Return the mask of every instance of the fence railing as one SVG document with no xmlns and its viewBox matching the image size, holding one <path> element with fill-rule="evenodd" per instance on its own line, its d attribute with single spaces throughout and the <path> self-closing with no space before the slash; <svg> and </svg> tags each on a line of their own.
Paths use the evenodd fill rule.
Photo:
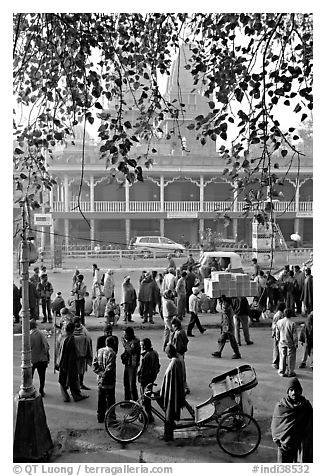
<svg viewBox="0 0 326 476">
<path fill-rule="evenodd" d="M 128 205 L 125 201 L 95 201 L 93 211 L 90 201 L 80 201 L 80 208 L 82 212 L 102 212 L 123 213 L 127 211 L 129 205 L 129 212 L 157 212 L 161 211 L 161 202 L 157 200 L 155 201 L 130 201 Z M 203 211 L 207 212 L 222 211 L 230 211 L 243 212 L 246 202 L 218 201 L 203 201 L 201 210 L 201 201 L 165 201 L 163 211 L 168 212 L 196 212 Z M 299 208 L 297 211 L 295 202 L 287 201 L 282 201 L 278 202 L 274 202 L 275 212 L 304 212 L 313 214 L 313 202 L 309 201 L 299 202 Z M 54 201 L 53 206 L 53 212 L 65 212 L 65 202 Z M 79 212 L 78 202 L 74 201 L 70 201 L 68 205 L 68 212 Z"/>
</svg>

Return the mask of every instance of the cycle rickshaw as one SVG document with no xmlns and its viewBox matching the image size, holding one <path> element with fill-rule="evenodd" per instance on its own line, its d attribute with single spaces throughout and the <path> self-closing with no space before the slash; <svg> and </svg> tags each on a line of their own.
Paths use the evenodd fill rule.
<svg viewBox="0 0 326 476">
<path fill-rule="evenodd" d="M 216 435 L 217 441 L 222 450 L 231 456 L 244 457 L 255 451 L 259 445 L 261 438 L 261 430 L 253 415 L 253 405 L 247 392 L 258 384 L 254 368 L 246 363 L 232 370 L 213 378 L 209 385 L 213 394 L 204 402 L 193 407 L 186 401 L 185 405 L 190 417 L 181 419 L 175 426 L 175 430 L 190 428 L 204 429 L 209 428 L 216 428 Z M 148 419 L 141 400 L 137 402 L 124 400 L 112 405 L 107 411 L 105 417 L 105 428 L 110 437 L 119 442 L 124 444 L 132 442 L 141 436 L 147 427 Z M 145 396 L 153 401 L 159 401 L 159 392 L 154 392 L 152 383 L 146 388 Z M 160 420 L 165 421 L 164 412 L 152 405 L 152 411 Z"/>
</svg>

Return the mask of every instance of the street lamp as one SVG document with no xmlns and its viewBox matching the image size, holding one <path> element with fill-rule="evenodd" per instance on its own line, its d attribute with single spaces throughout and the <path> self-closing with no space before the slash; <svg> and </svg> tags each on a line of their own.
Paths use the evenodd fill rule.
<svg viewBox="0 0 326 476">
<path fill-rule="evenodd" d="M 13 450 L 13 456 L 14 462 L 18 461 L 22 462 L 37 461 L 47 458 L 49 452 L 53 446 L 50 432 L 46 420 L 42 397 L 36 391 L 33 384 L 32 373 L 31 355 L 30 334 L 29 293 L 29 266 L 34 258 L 35 246 L 28 239 L 27 235 L 28 223 L 26 218 L 29 205 L 27 199 L 21 202 L 22 212 L 21 259 L 22 271 L 22 345 L 21 384 L 20 389 L 15 399 L 17 404 L 17 411 Z"/>
</svg>

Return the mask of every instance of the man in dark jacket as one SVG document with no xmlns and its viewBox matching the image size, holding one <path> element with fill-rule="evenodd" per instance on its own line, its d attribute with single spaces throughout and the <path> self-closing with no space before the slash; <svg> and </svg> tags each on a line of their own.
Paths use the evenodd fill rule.
<svg viewBox="0 0 326 476">
<path fill-rule="evenodd" d="M 305 273 L 306 273 L 305 281 L 303 290 L 302 295 L 302 299 L 304 304 L 305 310 L 305 314 L 308 316 L 313 309 L 313 278 L 311 274 L 311 269 L 307 268 Z"/>
<path fill-rule="evenodd" d="M 235 338 L 234 331 L 233 310 L 231 304 L 231 299 L 224 296 L 220 298 L 222 314 L 221 327 L 221 336 L 218 340 L 218 346 L 217 350 L 211 355 L 215 357 L 221 358 L 221 354 L 227 340 L 229 340 L 231 346 L 234 352 L 231 359 L 240 359 L 241 357 L 239 349 L 237 342 Z"/>
<path fill-rule="evenodd" d="M 249 325 L 249 314 L 250 308 L 249 303 L 246 297 L 237 297 L 232 300 L 232 305 L 234 313 L 234 319 L 235 335 L 237 340 L 238 346 L 241 346 L 240 327 L 241 325 L 243 332 L 245 341 L 248 346 L 254 343 L 250 340 Z"/>
<path fill-rule="evenodd" d="M 149 338 L 145 338 L 140 342 L 141 348 L 141 353 L 142 357 L 141 364 L 140 368 L 138 372 L 138 380 L 140 384 L 141 394 L 144 399 L 144 406 L 148 416 L 149 422 L 151 424 L 154 420 L 151 409 L 151 399 L 144 397 L 144 393 L 147 385 L 154 383 L 158 374 L 160 368 L 159 357 L 157 352 L 153 350 L 151 341 Z"/>
<path fill-rule="evenodd" d="M 196 280 L 196 276 L 194 272 L 193 274 L 193 270 L 192 266 L 189 266 L 187 272 L 187 276 L 185 277 L 186 285 L 186 312 L 189 313 L 189 298 L 192 293 L 192 289 L 195 285 Z"/>
<path fill-rule="evenodd" d="M 108 324 L 107 323 L 104 327 L 104 335 L 101 336 L 97 338 L 96 352 L 101 348 L 105 347 L 107 337 L 112 337 L 112 341 L 113 343 L 111 346 L 115 353 L 117 354 L 118 352 L 119 341 L 117 336 L 113 336 L 112 334 L 113 330 L 112 325 Z"/>
<path fill-rule="evenodd" d="M 46 369 L 50 360 L 49 349 L 49 345 L 47 339 L 44 334 L 37 328 L 37 324 L 35 319 L 30 319 L 30 341 L 31 351 L 32 373 L 32 378 L 36 368 L 39 376 L 39 392 L 42 397 L 46 396 L 45 395 L 44 391 L 45 381 Z"/>
<path fill-rule="evenodd" d="M 145 323 L 149 320 L 150 323 L 154 324 L 153 318 L 154 302 L 155 297 L 154 294 L 154 286 L 153 279 L 151 273 L 146 273 L 146 275 L 142 281 L 140 285 L 138 296 L 139 304 L 139 310 L 140 314 L 143 319 L 143 323 Z"/>
<path fill-rule="evenodd" d="M 278 445 L 278 451 L 277 462 L 282 463 L 295 463 L 299 462 L 308 463 L 313 463 L 312 453 L 313 449 L 313 409 L 310 403 L 306 398 L 302 396 L 302 386 L 296 377 L 290 380 L 287 390 L 287 396 L 283 398 L 276 404 L 273 415 L 271 427 L 273 441 Z"/>
</svg>

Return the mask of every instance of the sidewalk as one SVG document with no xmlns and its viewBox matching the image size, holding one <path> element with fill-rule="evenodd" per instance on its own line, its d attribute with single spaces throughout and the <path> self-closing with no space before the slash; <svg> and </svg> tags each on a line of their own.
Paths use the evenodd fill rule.
<svg viewBox="0 0 326 476">
<path fill-rule="evenodd" d="M 164 322 L 157 313 L 154 317 L 154 324 L 148 323 L 143 323 L 140 315 L 136 312 L 132 318 L 134 322 L 128 323 L 124 322 L 121 317 L 114 329 L 123 329 L 129 325 L 136 329 L 159 329 L 163 330 L 164 326 Z M 198 314 L 201 324 L 206 328 L 216 328 L 220 327 L 221 313 L 218 312 L 213 314 L 209 313 L 200 313 Z M 103 317 L 97 318 L 93 315 L 85 317 L 87 329 L 91 332 L 102 331 L 105 324 L 105 318 Z M 251 322 L 250 327 L 271 328 L 272 319 L 263 319 L 258 322 L 252 323 Z M 41 323 L 39 319 L 38 324 L 38 329 L 49 331 L 53 328 L 53 324 L 45 323 Z M 292 318 L 299 328 L 305 321 L 305 317 L 301 315 Z M 19 334 L 22 332 L 22 328 L 21 324 L 15 323 L 13 325 L 13 334 Z M 183 327 L 186 328 L 190 319 L 190 315 L 188 313 L 182 323 Z"/>
</svg>

